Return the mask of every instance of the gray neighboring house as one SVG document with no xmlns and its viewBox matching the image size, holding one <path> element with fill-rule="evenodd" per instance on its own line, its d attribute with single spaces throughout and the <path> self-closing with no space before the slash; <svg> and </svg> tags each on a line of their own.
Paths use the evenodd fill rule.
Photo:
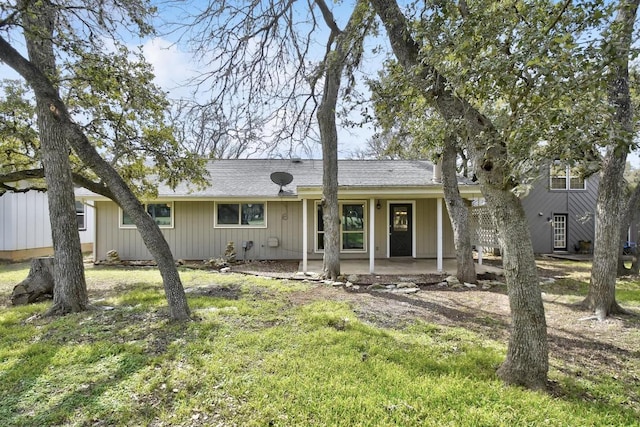
<svg viewBox="0 0 640 427">
<path fill-rule="evenodd" d="M 540 177 L 533 183 L 533 187 L 529 193 L 522 201 L 528 220 L 534 252 L 539 253 L 559 253 L 568 252 L 591 253 L 595 232 L 595 215 L 599 181 L 599 174 L 595 174 L 585 179 L 581 178 L 577 171 L 563 164 L 556 163 L 548 167 L 542 167 Z"/>
<path fill-rule="evenodd" d="M 160 226 L 176 259 L 201 260 L 222 257 L 228 242 L 233 242 L 240 260 L 301 259 L 305 269 L 307 259 L 322 259 L 324 233 L 320 203 L 322 195 L 322 160 L 247 159 L 243 160 L 217 160 L 208 162 L 209 184 L 204 190 L 194 190 L 183 184 L 174 190 L 161 186 L 157 199 L 146 202 L 147 210 Z M 375 259 L 399 257 L 434 258 L 441 271 L 443 258 L 455 258 L 453 235 L 444 202 L 438 167 L 427 161 L 381 160 L 339 160 L 339 206 L 341 217 L 340 245 L 342 259 L 369 259 L 370 271 L 374 271 Z M 123 260 L 145 260 L 151 257 L 134 225 L 114 202 L 89 192 L 77 194 L 80 200 L 90 202 L 95 206 L 95 261 L 104 260 L 108 251 L 115 248 Z M 459 178 L 461 196 L 471 201 L 482 197 L 479 186 L 470 180 Z M 277 180 L 291 176 L 291 182 L 281 186 L 273 182 L 272 173 Z"/>
</svg>

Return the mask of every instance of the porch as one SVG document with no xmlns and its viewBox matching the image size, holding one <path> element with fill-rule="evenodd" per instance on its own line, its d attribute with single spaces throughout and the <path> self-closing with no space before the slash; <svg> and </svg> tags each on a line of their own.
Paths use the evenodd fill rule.
<svg viewBox="0 0 640 427">
<path fill-rule="evenodd" d="M 456 273 L 457 268 L 455 259 L 446 259 L 442 260 L 442 271 L 438 271 L 436 259 L 398 258 L 387 258 L 383 259 L 376 259 L 375 264 L 374 273 L 370 273 L 370 264 L 368 259 L 350 260 L 341 260 L 340 265 L 341 273 L 345 275 L 354 274 L 404 275 L 419 274 L 438 274 L 451 275 Z M 489 273 L 498 274 L 502 274 L 502 268 L 489 265 L 476 263 L 476 272 L 479 274 Z M 307 273 L 318 273 L 322 271 L 322 260 L 307 260 Z M 302 260 L 299 265 L 299 271 L 304 272 Z"/>
</svg>

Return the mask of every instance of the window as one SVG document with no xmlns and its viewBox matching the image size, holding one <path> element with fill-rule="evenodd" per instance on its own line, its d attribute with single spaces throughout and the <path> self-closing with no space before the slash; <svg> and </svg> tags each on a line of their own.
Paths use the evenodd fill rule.
<svg viewBox="0 0 640 427">
<path fill-rule="evenodd" d="M 586 189 L 585 179 L 581 176 L 579 170 L 576 168 L 572 168 L 563 164 L 555 163 L 551 166 L 550 173 L 550 190 L 582 190 Z"/>
<path fill-rule="evenodd" d="M 365 238 L 365 204 L 356 202 L 345 202 L 339 204 L 340 220 L 340 246 L 342 252 L 365 252 L 366 243 Z M 323 212 L 322 207 L 318 202 L 316 212 L 316 250 L 320 251 L 324 250 L 324 224 L 322 216 Z"/>
<path fill-rule="evenodd" d="M 154 220 L 160 228 L 173 228 L 173 214 L 172 203 L 151 203 L 144 205 L 146 211 Z M 135 225 L 129 215 L 121 210 L 121 223 L 120 221 L 121 228 L 134 228 Z"/>
<path fill-rule="evenodd" d="M 78 230 L 86 230 L 86 221 L 85 206 L 82 202 L 78 201 L 75 201 L 76 213 L 76 217 L 78 225 Z"/>
<path fill-rule="evenodd" d="M 216 203 L 216 221 L 215 225 L 218 227 L 266 227 L 265 203 Z"/>
</svg>

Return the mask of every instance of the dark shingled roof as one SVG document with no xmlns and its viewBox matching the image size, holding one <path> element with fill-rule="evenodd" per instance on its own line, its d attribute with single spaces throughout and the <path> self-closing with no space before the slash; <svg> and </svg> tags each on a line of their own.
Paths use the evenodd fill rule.
<svg viewBox="0 0 640 427">
<path fill-rule="evenodd" d="M 293 176 L 292 182 L 283 187 L 283 196 L 296 196 L 298 187 L 322 187 L 322 160 L 246 159 L 237 160 L 217 160 L 209 161 L 206 168 L 209 174 L 210 185 L 204 189 L 195 189 L 186 183 L 179 185 L 174 191 L 164 185 L 158 187 L 158 197 L 231 198 L 263 197 L 270 198 L 278 195 L 279 186 L 270 180 L 272 172 L 287 172 Z M 422 160 L 338 160 L 338 183 L 340 187 L 364 188 L 371 187 L 412 187 L 441 186 L 433 181 L 433 163 Z M 473 185 L 471 181 L 462 177 L 458 179 L 461 184 Z"/>
</svg>

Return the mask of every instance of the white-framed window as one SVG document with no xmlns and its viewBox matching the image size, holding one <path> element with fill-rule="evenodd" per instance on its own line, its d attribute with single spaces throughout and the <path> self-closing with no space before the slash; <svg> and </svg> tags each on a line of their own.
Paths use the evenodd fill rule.
<svg viewBox="0 0 640 427">
<path fill-rule="evenodd" d="M 82 231 L 86 230 L 86 210 L 85 206 L 82 202 L 78 201 L 75 201 L 76 213 L 76 217 L 78 225 L 78 230 Z"/>
<path fill-rule="evenodd" d="M 345 201 L 339 203 L 340 225 L 340 244 L 341 252 L 366 252 L 367 245 L 366 238 L 366 202 L 362 201 Z M 324 252 L 324 233 L 323 210 L 320 202 L 316 202 L 315 229 L 316 230 L 315 247 L 316 252 Z"/>
<path fill-rule="evenodd" d="M 173 228 L 174 221 L 173 202 L 163 202 L 161 203 L 148 203 L 144 204 L 144 207 L 147 212 L 154 220 L 160 228 Z M 136 227 L 131 218 L 120 208 L 120 228 L 134 228 Z"/>
<path fill-rule="evenodd" d="M 228 228 L 266 228 L 266 202 L 216 202 L 215 209 L 215 227 Z"/>
<path fill-rule="evenodd" d="M 550 170 L 550 190 L 586 190 L 586 183 L 584 178 L 580 174 L 578 170 L 562 163 L 557 162 L 552 164 Z"/>
</svg>

